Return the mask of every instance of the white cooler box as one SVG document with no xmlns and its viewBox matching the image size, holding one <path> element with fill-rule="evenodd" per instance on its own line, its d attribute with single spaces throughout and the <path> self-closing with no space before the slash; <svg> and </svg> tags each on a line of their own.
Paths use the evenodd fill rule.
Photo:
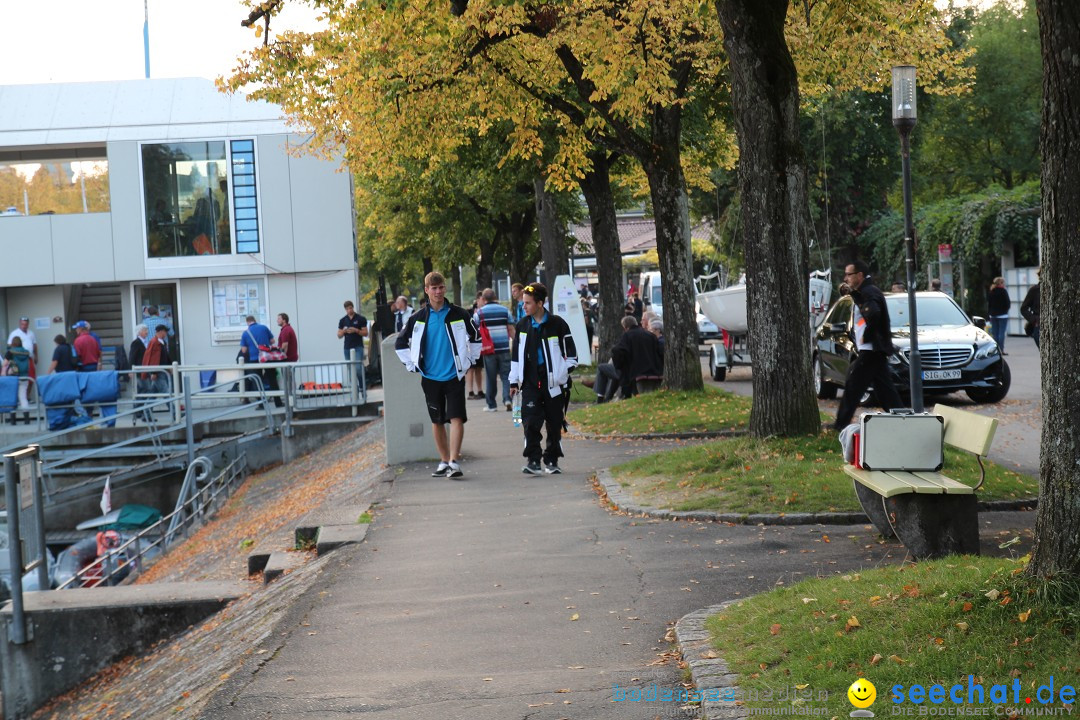
<svg viewBox="0 0 1080 720">
<path fill-rule="evenodd" d="M 869 470 L 899 470 L 911 472 L 926 471 L 938 472 L 943 467 L 944 417 L 927 413 L 916 414 L 909 410 L 866 413 L 861 418 L 859 449 L 860 467 Z"/>
</svg>

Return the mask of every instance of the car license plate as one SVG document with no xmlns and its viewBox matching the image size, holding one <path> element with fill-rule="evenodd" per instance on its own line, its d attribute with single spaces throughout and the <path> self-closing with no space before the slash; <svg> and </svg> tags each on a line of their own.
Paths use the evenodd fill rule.
<svg viewBox="0 0 1080 720">
<path fill-rule="evenodd" d="M 923 380 L 955 380 L 961 378 L 961 370 L 957 369 L 953 369 L 951 370 L 928 370 L 923 372 Z"/>
</svg>

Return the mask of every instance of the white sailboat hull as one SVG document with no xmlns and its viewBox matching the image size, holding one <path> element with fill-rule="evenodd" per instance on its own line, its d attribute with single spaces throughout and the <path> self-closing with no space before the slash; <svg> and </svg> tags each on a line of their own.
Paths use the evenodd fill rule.
<svg viewBox="0 0 1080 720">
<path fill-rule="evenodd" d="M 697 294 L 697 300 L 703 314 L 718 327 L 732 333 L 739 334 L 747 332 L 748 328 L 747 322 L 746 285 L 736 285 L 729 287 Z"/>
</svg>

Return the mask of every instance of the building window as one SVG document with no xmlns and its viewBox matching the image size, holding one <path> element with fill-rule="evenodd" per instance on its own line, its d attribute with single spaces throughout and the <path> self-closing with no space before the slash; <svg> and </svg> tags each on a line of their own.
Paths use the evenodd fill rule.
<svg viewBox="0 0 1080 720">
<path fill-rule="evenodd" d="M 230 142 L 231 148 L 232 174 L 234 186 L 233 213 L 236 236 L 236 253 L 258 253 L 260 249 L 254 149 L 254 142 L 250 140 L 235 140 Z"/>
<path fill-rule="evenodd" d="M 213 346 L 238 343 L 243 333 L 247 328 L 246 317 L 251 314 L 258 322 L 266 324 L 268 320 L 266 281 L 264 277 L 215 278 L 210 280 L 211 306 L 211 337 Z"/>
<path fill-rule="evenodd" d="M 228 160 L 225 141 L 212 141 L 147 144 L 142 146 L 143 179 L 147 234 L 147 255 L 152 259 L 184 256 L 233 254 L 232 232 L 228 210 L 229 202 Z"/>
<path fill-rule="evenodd" d="M 56 152 L 20 152 L 18 162 L 0 162 L 0 216 L 68 214 L 110 212 L 108 163 L 103 148 L 87 148 L 71 151 L 68 157 L 58 157 Z"/>
</svg>

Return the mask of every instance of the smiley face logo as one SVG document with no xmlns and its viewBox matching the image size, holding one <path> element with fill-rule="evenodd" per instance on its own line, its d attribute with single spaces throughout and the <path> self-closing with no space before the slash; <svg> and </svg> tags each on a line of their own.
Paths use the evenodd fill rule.
<svg viewBox="0 0 1080 720">
<path fill-rule="evenodd" d="M 876 698 L 876 688 L 872 683 L 864 678 L 860 678 L 851 684 L 848 690 L 848 697 L 851 704 L 857 708 L 864 709 L 873 704 Z"/>
</svg>

